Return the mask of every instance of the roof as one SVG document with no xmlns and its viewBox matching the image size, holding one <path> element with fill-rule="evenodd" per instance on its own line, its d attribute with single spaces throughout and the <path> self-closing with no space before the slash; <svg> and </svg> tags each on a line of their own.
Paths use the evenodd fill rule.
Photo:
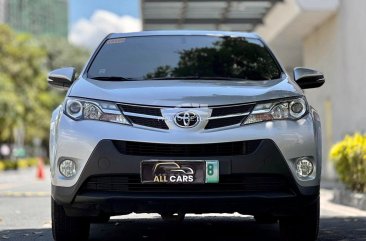
<svg viewBox="0 0 366 241">
<path fill-rule="evenodd" d="M 242 32 L 220 31 L 208 31 L 186 30 L 165 30 L 163 31 L 143 31 L 139 32 L 123 33 L 113 33 L 107 37 L 110 38 L 130 37 L 145 36 L 164 36 L 183 35 L 187 35 L 187 36 L 191 35 L 222 36 L 233 36 L 237 37 L 256 38 L 260 38 L 256 33 Z"/>
<path fill-rule="evenodd" d="M 216 30 L 239 31 L 252 31 L 257 25 L 262 23 L 263 19 L 267 13 L 278 2 L 284 1 L 282 0 L 142 0 L 141 5 L 141 9 L 143 21 L 143 29 L 148 30 L 183 29 L 197 29 Z"/>
</svg>

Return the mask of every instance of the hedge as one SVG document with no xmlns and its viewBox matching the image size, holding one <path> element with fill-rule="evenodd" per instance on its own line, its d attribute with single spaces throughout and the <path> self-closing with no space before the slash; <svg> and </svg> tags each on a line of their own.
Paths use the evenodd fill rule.
<svg viewBox="0 0 366 241">
<path fill-rule="evenodd" d="M 36 158 L 27 158 L 23 159 L 20 159 L 15 161 L 9 160 L 0 160 L 0 171 L 7 170 L 13 170 L 22 169 L 30 167 L 37 166 L 38 164 L 38 159 Z"/>
<path fill-rule="evenodd" d="M 345 185 L 353 191 L 360 192 L 366 192 L 366 134 L 362 135 L 358 133 L 351 136 L 347 135 L 342 141 L 338 143 L 333 146 L 330 152 L 330 158 L 333 162 L 340 179 Z"/>
</svg>

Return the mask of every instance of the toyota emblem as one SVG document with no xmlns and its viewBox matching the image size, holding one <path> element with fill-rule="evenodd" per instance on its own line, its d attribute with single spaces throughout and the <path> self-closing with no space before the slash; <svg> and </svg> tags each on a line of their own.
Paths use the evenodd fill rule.
<svg viewBox="0 0 366 241">
<path fill-rule="evenodd" d="M 177 126 L 184 128 L 190 128 L 194 127 L 199 123 L 200 119 L 199 115 L 191 111 L 184 111 L 176 114 L 174 118 L 174 121 Z"/>
</svg>

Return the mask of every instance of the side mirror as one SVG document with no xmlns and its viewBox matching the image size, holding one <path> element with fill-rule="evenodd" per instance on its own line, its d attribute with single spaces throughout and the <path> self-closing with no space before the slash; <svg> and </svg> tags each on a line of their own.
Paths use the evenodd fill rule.
<svg viewBox="0 0 366 241">
<path fill-rule="evenodd" d="M 75 79 L 75 68 L 71 67 L 64 67 L 66 68 L 62 68 L 51 71 L 48 75 L 48 79 L 47 80 L 49 85 L 50 85 L 53 87 L 61 89 L 67 89 L 71 86 Z"/>
<path fill-rule="evenodd" d="M 325 79 L 323 74 L 320 72 L 316 70 L 305 68 L 300 67 L 296 67 L 295 69 L 294 67 L 294 79 L 299 86 L 303 89 L 316 88 L 321 86 L 325 83 Z"/>
</svg>

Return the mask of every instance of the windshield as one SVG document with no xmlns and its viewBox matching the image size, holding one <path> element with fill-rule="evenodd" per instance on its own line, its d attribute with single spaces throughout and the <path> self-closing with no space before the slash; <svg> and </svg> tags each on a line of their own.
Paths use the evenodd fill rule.
<svg viewBox="0 0 366 241">
<path fill-rule="evenodd" d="M 88 73 L 88 77 L 102 80 L 144 80 L 148 79 L 201 78 L 231 80 L 229 79 L 261 80 L 278 79 L 281 75 L 281 71 L 277 63 L 264 45 L 260 40 L 251 38 L 237 37 L 199 36 L 143 36 L 141 37 L 115 38 L 107 40 L 97 54 L 89 68 Z"/>
</svg>

